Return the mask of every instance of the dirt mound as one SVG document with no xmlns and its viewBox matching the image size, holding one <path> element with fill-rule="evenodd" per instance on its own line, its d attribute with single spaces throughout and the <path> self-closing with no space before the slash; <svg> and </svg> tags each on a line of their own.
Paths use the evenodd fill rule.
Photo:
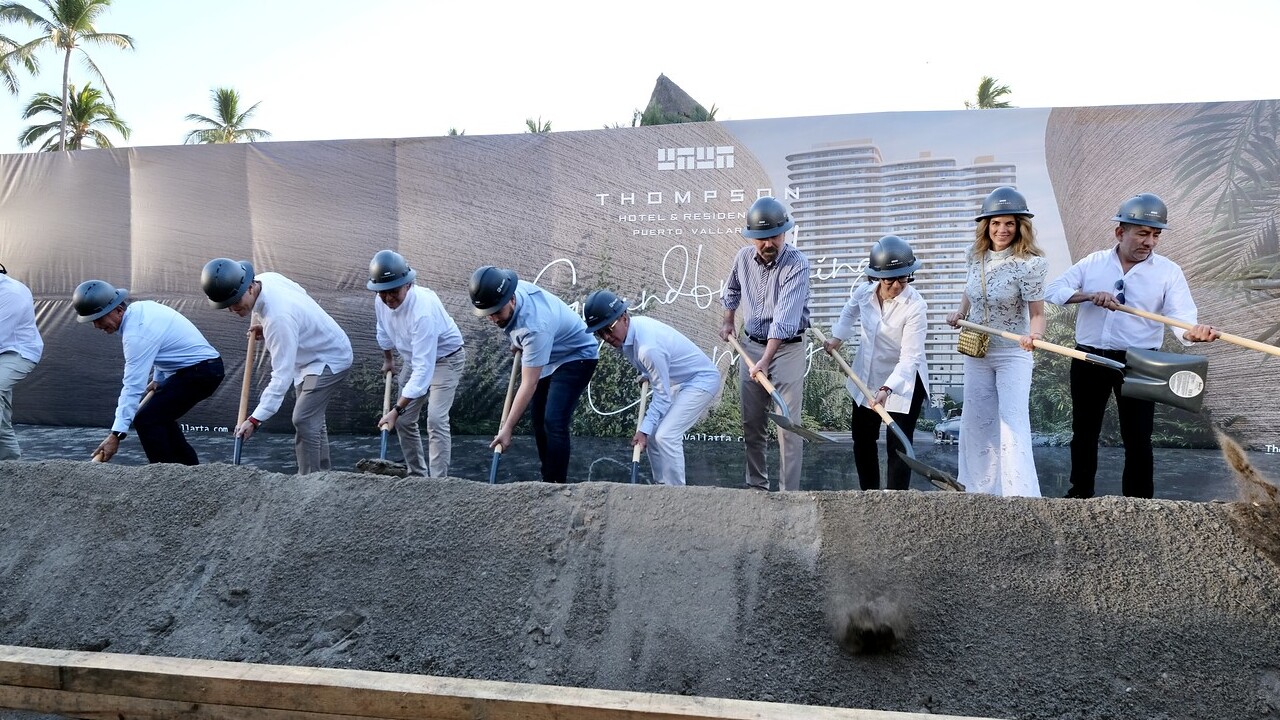
<svg viewBox="0 0 1280 720">
<path fill-rule="evenodd" d="M 559 487 L 531 483 L 508 485 L 334 473 L 299 478 L 226 465 L 121 467 L 59 462 L 0 463 L 0 644 L 338 667 L 854 707 L 1023 718 L 1166 717 L 1275 717 L 1280 704 L 1280 572 L 1236 513 L 1244 506 L 1109 498 L 1069 501 L 910 492 L 770 494 L 705 487 L 680 488 L 593 483 Z"/>
</svg>

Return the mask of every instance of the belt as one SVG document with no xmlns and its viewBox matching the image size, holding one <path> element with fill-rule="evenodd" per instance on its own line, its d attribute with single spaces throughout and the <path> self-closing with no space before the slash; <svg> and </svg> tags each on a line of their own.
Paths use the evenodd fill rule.
<svg viewBox="0 0 1280 720">
<path fill-rule="evenodd" d="M 1084 352 L 1119 361 L 1124 361 L 1126 356 L 1126 350 L 1118 350 L 1098 348 L 1081 344 L 1077 344 L 1076 349 Z"/>
<path fill-rule="evenodd" d="M 797 335 L 793 337 L 781 340 L 781 344 L 792 344 L 800 342 L 803 338 L 803 335 Z M 746 337 L 753 342 L 762 345 L 767 345 L 768 341 L 768 338 L 761 338 L 746 334 Z"/>
<path fill-rule="evenodd" d="M 446 359 L 455 355 L 459 352 L 463 350 L 464 346 L 459 346 L 458 348 L 446 355 L 440 359 Z"/>
</svg>

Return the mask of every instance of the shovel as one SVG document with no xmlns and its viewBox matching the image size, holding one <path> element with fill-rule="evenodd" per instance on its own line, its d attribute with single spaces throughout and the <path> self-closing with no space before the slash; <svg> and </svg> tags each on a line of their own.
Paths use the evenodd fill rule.
<svg viewBox="0 0 1280 720">
<path fill-rule="evenodd" d="M 1183 355 L 1131 347 L 1126 350 L 1126 363 L 1121 363 L 1104 357 L 1040 340 L 1032 340 L 1035 347 L 1077 359 L 1105 366 L 1123 373 L 1124 379 L 1121 391 L 1124 396 L 1161 403 L 1196 413 L 1201 409 L 1209 359 L 1199 356 Z M 957 324 L 977 331 L 1015 341 L 1021 339 L 1017 334 L 961 320 Z"/>
<path fill-rule="evenodd" d="M 645 415 L 650 383 L 646 378 L 641 384 L 641 393 L 637 418 L 637 433 L 639 432 Z M 637 484 L 641 450 L 640 446 L 637 444 L 633 446 L 632 461 L 630 480 L 630 484 Z"/>
<path fill-rule="evenodd" d="M 801 423 L 792 420 L 789 409 L 785 402 L 771 382 L 763 373 L 758 373 L 751 378 L 759 383 L 772 397 L 778 409 L 777 413 L 768 412 L 768 417 L 772 420 L 781 428 L 796 434 L 809 441 L 825 443 L 831 441 L 822 435 L 805 427 Z M 735 337 L 729 336 L 728 341 L 749 369 L 751 365 L 751 361 L 740 344 Z"/>
<path fill-rule="evenodd" d="M 1280 347 L 1260 342 L 1236 335 L 1220 332 L 1219 339 L 1240 346 L 1273 355 L 1280 356 Z M 1117 310 L 1125 312 L 1170 326 L 1188 330 L 1194 328 L 1192 324 L 1157 314 L 1124 305 L 1118 305 Z"/>
<path fill-rule="evenodd" d="M 959 481 L 949 474 L 926 464 L 916 459 L 912 442 L 906 436 L 889 413 L 879 404 L 874 402 L 874 395 L 838 352 L 828 351 L 828 355 L 833 358 L 868 401 L 872 403 L 871 408 L 880 415 L 888 430 L 892 432 L 904 449 L 897 452 L 899 456 L 907 466 L 927 479 L 938 489 L 963 492 L 965 488 Z M 811 331 L 821 345 L 826 339 L 822 332 L 816 327 L 810 327 Z"/>
<path fill-rule="evenodd" d="M 390 412 L 393 374 L 392 371 L 386 371 L 385 376 L 383 411 L 384 416 Z M 379 459 L 385 461 L 387 457 L 389 437 L 391 426 L 385 423 L 381 428 L 380 450 Z"/>
<path fill-rule="evenodd" d="M 500 428 L 505 424 L 511 409 L 514 398 L 517 378 L 521 371 L 521 351 L 517 350 L 513 355 L 512 367 L 500 422 Z M 496 484 L 497 474 L 501 457 L 503 451 L 501 445 L 495 447 L 489 474 L 489 484 Z"/>
<path fill-rule="evenodd" d="M 93 463 L 102 463 L 107 462 L 102 458 L 102 454 L 100 450 L 95 449 L 90 460 Z M 145 403 L 154 395 L 155 391 L 149 389 L 139 403 L 138 407 L 139 411 Z"/>
<path fill-rule="evenodd" d="M 244 423 L 249 413 L 249 398 L 257 338 L 252 329 L 249 333 L 244 373 L 238 411 L 237 427 Z M 233 465 L 240 465 L 243 442 L 243 438 L 236 436 L 233 447 Z"/>
</svg>

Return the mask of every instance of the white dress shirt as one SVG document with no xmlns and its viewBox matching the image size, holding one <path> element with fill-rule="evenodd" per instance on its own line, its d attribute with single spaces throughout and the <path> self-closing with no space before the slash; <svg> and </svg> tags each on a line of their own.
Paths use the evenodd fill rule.
<svg viewBox="0 0 1280 720">
<path fill-rule="evenodd" d="M 892 391 L 885 404 L 886 411 L 906 414 L 910 411 L 918 374 L 923 380 L 926 390 L 930 382 L 925 350 L 925 340 L 927 332 L 927 304 L 918 291 L 909 286 L 895 298 L 880 303 L 876 294 L 878 282 L 869 282 L 855 287 L 832 330 L 833 336 L 845 342 L 853 336 L 855 323 L 859 324 L 857 353 L 851 366 L 855 374 L 874 392 L 881 386 L 888 386 Z M 846 380 L 846 387 L 858 405 L 870 403 L 850 380 Z"/>
<path fill-rule="evenodd" d="M 118 400 L 112 431 L 127 432 L 130 428 L 145 390 L 150 381 L 163 382 L 171 373 L 220 356 L 191 322 L 176 310 L 155 301 L 134 301 L 127 305 L 119 327 L 125 363 L 122 388 Z"/>
<path fill-rule="evenodd" d="M 455 322 L 444 308 L 436 293 L 425 287 L 413 285 L 400 306 L 392 311 L 379 297 L 375 299 L 375 313 L 377 324 L 377 341 L 382 351 L 395 350 L 400 354 L 405 365 L 411 369 L 409 382 L 402 390 L 400 395 L 413 400 L 427 394 L 433 379 L 436 361 L 451 354 L 463 346 L 463 338 Z"/>
<path fill-rule="evenodd" d="M 254 314 L 261 322 L 265 345 L 271 357 L 272 372 L 269 383 L 260 396 L 258 405 L 250 415 L 260 421 L 265 421 L 276 413 L 290 384 L 299 385 L 309 375 L 320 375 L 327 366 L 335 374 L 349 369 L 354 359 L 349 339 L 336 322 L 298 284 L 278 273 L 266 272 L 254 277 L 262 285 L 254 307 Z"/>
<path fill-rule="evenodd" d="M 1153 252 L 1149 258 L 1124 272 L 1116 248 L 1094 252 L 1082 259 L 1049 284 L 1044 299 L 1063 306 L 1075 292 L 1093 293 L 1104 291 L 1116 296 L 1121 293 L 1116 284 L 1122 280 L 1126 306 L 1164 315 L 1192 324 L 1197 324 L 1197 310 L 1182 270 L 1176 263 Z M 1165 325 L 1120 311 L 1111 311 L 1087 301 L 1079 303 L 1076 322 L 1076 340 L 1078 344 L 1106 350 L 1124 350 L 1130 347 L 1157 349 L 1161 348 Z M 1185 346 L 1193 344 L 1183 338 L 1185 331 L 1180 328 L 1172 328 L 1174 334 Z"/>
<path fill-rule="evenodd" d="M 0 353 L 13 352 L 33 363 L 38 363 L 41 359 L 44 344 L 35 324 L 33 296 L 27 286 L 5 274 L 0 274 Z"/>
<path fill-rule="evenodd" d="M 709 357 L 690 340 L 670 326 L 649 317 L 629 315 L 629 328 L 627 336 L 620 350 L 624 356 L 640 374 L 650 382 L 652 398 L 640 426 L 640 431 L 651 436 L 670 407 L 676 393 L 684 389 L 700 389 L 714 396 L 719 391 L 722 381 L 719 370 Z"/>
</svg>

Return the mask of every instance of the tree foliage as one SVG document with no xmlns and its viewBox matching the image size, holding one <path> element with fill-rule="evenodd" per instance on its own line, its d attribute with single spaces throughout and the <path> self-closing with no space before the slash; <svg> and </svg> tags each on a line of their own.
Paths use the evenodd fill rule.
<svg viewBox="0 0 1280 720">
<path fill-rule="evenodd" d="M 250 117 L 261 103 L 256 103 L 242 111 L 240 94 L 233 88 L 222 87 L 211 90 L 211 98 L 215 110 L 213 118 L 195 113 L 186 115 L 186 121 L 199 123 L 205 126 L 191 131 L 185 136 L 184 144 L 218 144 L 244 142 L 252 142 L 270 137 L 271 132 L 261 129 L 246 127 Z"/>
<path fill-rule="evenodd" d="M 70 103 L 65 149 L 70 150 L 81 150 L 87 141 L 97 148 L 110 148 L 114 145 L 102 129 L 113 130 L 126 140 L 130 137 L 130 128 L 116 113 L 115 108 L 103 98 L 101 91 L 87 84 L 78 92 L 73 84 L 69 90 Z M 25 107 L 22 117 L 26 120 L 45 113 L 53 114 L 55 118 L 46 123 L 30 125 L 21 132 L 18 138 L 19 145 L 24 148 L 43 141 L 39 149 L 43 151 L 58 151 L 62 136 L 59 132 L 64 114 L 61 98 L 47 93 L 37 93 Z"/>
<path fill-rule="evenodd" d="M 977 90 L 975 103 L 965 102 L 966 109 L 986 109 L 1009 108 L 1013 107 L 1009 101 L 1003 99 L 1012 92 L 1008 85 L 1000 84 L 993 76 L 983 76 Z"/>
</svg>

